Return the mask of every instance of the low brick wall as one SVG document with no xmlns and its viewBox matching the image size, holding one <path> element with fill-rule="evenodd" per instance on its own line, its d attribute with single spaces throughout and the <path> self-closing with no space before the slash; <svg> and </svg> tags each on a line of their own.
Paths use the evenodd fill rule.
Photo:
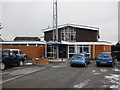
<svg viewBox="0 0 120 90">
<path fill-rule="evenodd" d="M 47 59 L 34 58 L 32 60 L 32 64 L 35 65 L 45 65 L 49 64 L 49 60 Z"/>
</svg>

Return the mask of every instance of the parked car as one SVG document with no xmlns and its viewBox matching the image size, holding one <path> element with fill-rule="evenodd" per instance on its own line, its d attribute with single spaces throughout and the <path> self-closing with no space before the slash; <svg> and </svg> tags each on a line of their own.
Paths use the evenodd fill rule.
<svg viewBox="0 0 120 90">
<path fill-rule="evenodd" d="M 22 52 L 20 49 L 2 49 L 4 50 L 8 50 L 15 53 L 18 57 L 19 55 L 21 59 L 26 60 L 27 59 L 27 55 L 23 53 Z"/>
<path fill-rule="evenodd" d="M 96 59 L 96 64 L 97 66 L 104 65 L 109 65 L 113 66 L 115 63 L 115 56 L 110 52 L 103 52 L 99 53 L 98 57 Z"/>
<path fill-rule="evenodd" d="M 90 63 L 89 55 L 85 53 L 75 53 L 72 57 L 72 59 L 70 59 L 70 65 L 72 66 L 77 65 L 81 65 L 85 67 L 86 67 L 87 64 L 91 64 Z"/>
<path fill-rule="evenodd" d="M 24 61 L 19 57 L 21 56 L 17 56 L 14 52 L 7 50 L 3 51 L 5 50 L 1 50 L 0 53 L 0 69 L 2 69 L 2 70 L 6 68 L 7 66 L 14 65 L 22 66 Z"/>
</svg>

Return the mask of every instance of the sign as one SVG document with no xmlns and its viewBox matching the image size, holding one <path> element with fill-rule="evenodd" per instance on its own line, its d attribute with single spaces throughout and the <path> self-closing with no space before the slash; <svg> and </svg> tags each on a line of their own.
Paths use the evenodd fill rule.
<svg viewBox="0 0 120 90">
<path fill-rule="evenodd" d="M 61 44 L 61 41 L 57 40 L 59 41 L 46 41 L 47 44 Z"/>
</svg>

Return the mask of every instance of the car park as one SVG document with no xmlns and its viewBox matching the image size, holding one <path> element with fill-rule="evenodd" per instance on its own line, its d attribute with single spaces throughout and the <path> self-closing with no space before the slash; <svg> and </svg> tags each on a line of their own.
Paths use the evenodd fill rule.
<svg viewBox="0 0 120 90">
<path fill-rule="evenodd" d="M 85 67 L 86 67 L 86 65 L 90 63 L 89 55 L 85 53 L 75 53 L 72 57 L 72 59 L 70 59 L 70 65 L 72 66 L 77 65 L 81 65 Z"/>
<path fill-rule="evenodd" d="M 8 50 L 12 52 L 13 52 L 22 59 L 25 60 L 27 59 L 27 55 L 23 53 L 22 52 L 20 49 L 4 49 L 2 50 L 7 50 L 8 52 Z"/>
<path fill-rule="evenodd" d="M 24 61 L 25 60 L 21 59 L 21 57 L 16 55 L 16 53 L 8 50 L 1 50 L 0 53 L 0 69 L 4 70 L 5 68 L 9 66 L 14 65 L 22 66 Z"/>
<path fill-rule="evenodd" d="M 96 64 L 97 66 L 104 65 L 108 65 L 112 66 L 115 65 L 115 56 L 110 52 L 103 52 L 99 53 L 98 57 L 96 59 Z"/>
</svg>

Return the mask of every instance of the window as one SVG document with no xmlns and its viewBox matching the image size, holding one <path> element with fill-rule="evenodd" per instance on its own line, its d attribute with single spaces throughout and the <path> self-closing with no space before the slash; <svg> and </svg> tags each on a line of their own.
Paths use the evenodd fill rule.
<svg viewBox="0 0 120 90">
<path fill-rule="evenodd" d="M 39 44 L 36 45 L 39 46 L 43 46 L 45 45 Z"/>
<path fill-rule="evenodd" d="M 56 58 L 56 46 L 54 45 L 48 45 L 47 48 L 47 57 L 50 58 Z"/>
<path fill-rule="evenodd" d="M 69 53 L 75 53 L 75 47 L 73 46 L 69 46 Z"/>
<path fill-rule="evenodd" d="M 77 48 L 77 53 L 90 53 L 90 52 L 89 49 L 90 51 L 89 45 L 78 45 Z"/>
<path fill-rule="evenodd" d="M 111 57 L 111 55 L 109 54 L 99 54 L 98 57 Z"/>
<path fill-rule="evenodd" d="M 12 46 L 19 46 L 19 44 L 12 44 Z"/>
<path fill-rule="evenodd" d="M 27 44 L 20 44 L 20 46 L 27 46 Z"/>
<path fill-rule="evenodd" d="M 11 44 L 2 44 L 2 46 L 11 46 Z"/>
<path fill-rule="evenodd" d="M 82 58 L 84 56 L 82 55 L 73 55 L 73 58 Z"/>
<path fill-rule="evenodd" d="M 29 46 L 36 46 L 36 44 L 29 44 Z"/>
<path fill-rule="evenodd" d="M 89 47 L 84 47 L 84 51 L 85 53 L 89 53 Z"/>
<path fill-rule="evenodd" d="M 12 51 L 12 53 L 18 54 L 18 51 Z"/>
<path fill-rule="evenodd" d="M 4 58 L 5 57 L 9 57 L 9 52 L 2 52 Z"/>
<path fill-rule="evenodd" d="M 77 53 L 82 53 L 82 47 L 77 47 Z"/>
<path fill-rule="evenodd" d="M 61 32 L 61 40 L 66 41 L 71 41 L 75 42 L 76 40 L 76 30 L 74 28 L 70 27 L 66 27 L 62 29 Z"/>
</svg>

